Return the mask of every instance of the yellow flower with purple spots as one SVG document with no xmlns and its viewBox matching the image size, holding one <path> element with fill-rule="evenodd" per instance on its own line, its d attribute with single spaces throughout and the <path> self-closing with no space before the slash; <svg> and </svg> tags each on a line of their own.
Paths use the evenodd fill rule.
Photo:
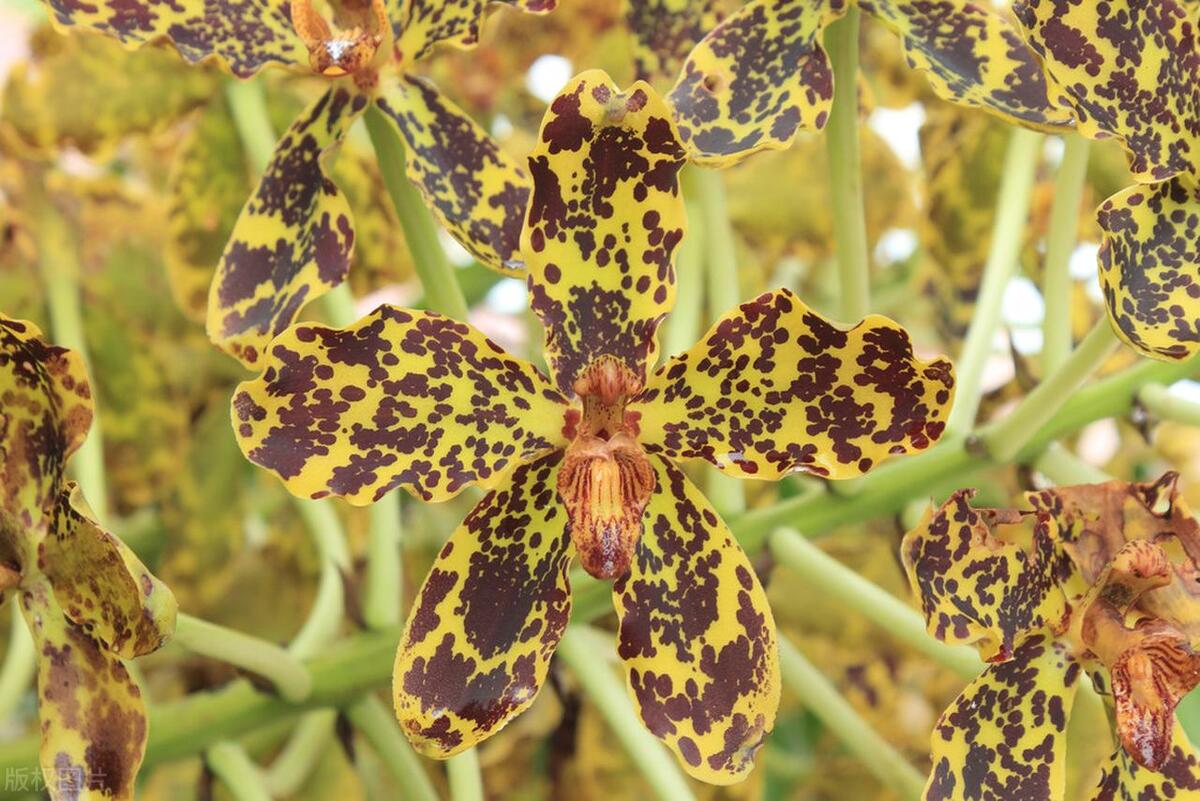
<svg viewBox="0 0 1200 801">
<path fill-rule="evenodd" d="M 53 801 L 82 798 L 133 799 L 134 781 L 146 747 L 147 721 L 141 692 L 121 661 L 156 650 L 173 633 L 176 605 L 173 595 L 120 540 L 94 522 L 80 492 L 64 475 L 68 458 L 82 444 L 93 416 L 91 391 L 81 358 L 74 352 L 47 344 L 35 325 L 0 316 L 0 593 L 16 595 L 35 643 L 41 736 L 40 765 Z"/>
<path fill-rule="evenodd" d="M 244 453 L 304 497 L 342 496 L 354 504 L 372 503 L 399 486 L 427 501 L 444 501 L 472 484 L 491 490 L 445 543 L 416 601 L 397 653 L 393 685 L 396 712 L 409 738 L 423 754 L 446 758 L 490 736 L 533 701 L 568 621 L 571 599 L 567 570 L 575 555 L 592 576 L 612 579 L 619 624 L 617 643 L 632 695 L 647 727 L 674 750 L 692 776 L 725 784 L 743 778 L 774 719 L 780 691 L 775 628 L 760 582 L 726 525 L 680 468 L 680 461 L 704 460 L 735 476 L 775 480 L 797 471 L 838 479 L 860 475 L 890 455 L 925 449 L 940 437 L 953 392 L 953 374 L 947 361 L 920 362 L 904 329 L 879 316 L 844 330 L 814 313 L 787 289 L 767 293 L 721 317 L 697 345 L 657 366 L 656 330 L 675 302 L 674 254 L 684 234 L 685 211 L 676 176 L 687 157 L 667 103 L 643 82 L 622 93 L 601 71 L 576 76 L 552 103 L 529 161 L 534 187 L 521 240 L 532 306 L 545 327 L 549 377 L 498 347 L 469 325 L 432 313 L 383 306 L 348 329 L 298 324 L 273 341 L 261 376 L 241 385 L 233 401 L 234 424 Z"/>
</svg>

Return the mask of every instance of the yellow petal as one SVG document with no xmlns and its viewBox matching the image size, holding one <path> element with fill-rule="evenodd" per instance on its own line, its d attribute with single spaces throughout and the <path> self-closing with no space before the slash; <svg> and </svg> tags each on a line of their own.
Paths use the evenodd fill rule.
<svg viewBox="0 0 1200 801">
<path fill-rule="evenodd" d="M 1059 0 L 1018 0 L 1012 6 L 1026 37 L 1043 62 L 1046 71 L 1063 90 L 1063 98 L 1075 115 L 1080 133 L 1093 138 L 1117 137 L 1131 154 L 1131 170 L 1140 182 L 1159 181 L 1184 172 L 1197 173 L 1200 162 L 1200 95 L 1196 89 L 1200 76 L 1200 53 L 1197 49 L 1195 18 L 1176 0 L 1112 0 L 1064 3 Z"/>
<path fill-rule="evenodd" d="M 97 641 L 104 648 L 124 658 L 131 658 L 155 651 L 173 633 L 177 606 L 172 592 L 155 577 L 126 545 L 91 519 L 77 487 L 71 482 L 62 493 L 54 530 L 41 543 L 38 560 L 63 612 L 81 631 Z"/>
<path fill-rule="evenodd" d="M 477 123 L 442 95 L 430 81 L 408 74 L 388 82 L 376 102 L 407 146 L 407 175 L 421 192 L 427 204 L 451 234 L 486 266 L 509 275 L 520 275 L 523 266 L 518 253 L 520 233 L 531 184 L 527 174 L 512 157 L 506 154 Z"/>
<path fill-rule="evenodd" d="M 302 307 L 343 282 L 349 269 L 355 236 L 349 204 L 327 174 L 326 162 L 366 106 L 368 98 L 336 84 L 307 109 L 281 139 L 265 174 L 241 213 L 217 269 L 209 297 L 207 328 L 211 340 L 249 367 L 257 367 L 270 340 L 293 322 Z"/>
<path fill-rule="evenodd" d="M 732 475 L 770 479 L 801 471 L 836 479 L 858 476 L 891 455 L 922 450 L 940 438 L 953 396 L 953 371 L 944 358 L 925 363 L 916 358 L 907 332 L 889 319 L 874 315 L 845 331 L 816 314 L 788 290 L 776 290 L 742 305 L 719 320 L 697 345 L 662 364 L 629 409 L 640 414 L 641 442 L 671 458 L 706 459 Z"/>
<path fill-rule="evenodd" d="M 633 34 L 636 78 L 649 81 L 656 78 L 675 74 L 692 48 L 720 22 L 726 11 L 735 5 L 725 0 L 623 0 L 623 13 L 626 25 Z"/>
<path fill-rule="evenodd" d="M 675 302 L 674 252 L 683 235 L 686 214 L 676 175 L 684 162 L 684 154 L 666 104 L 650 86 L 639 81 L 622 94 L 603 71 L 593 70 L 577 75 L 551 103 L 529 162 L 535 187 L 521 243 L 529 273 L 530 303 L 546 329 L 546 356 L 558 388 L 569 395 L 580 372 L 602 355 L 618 359 L 641 382 L 657 351 L 656 329 Z"/>
<path fill-rule="evenodd" d="M 1078 683 L 1079 667 L 1060 644 L 1037 635 L 1021 643 L 1010 661 L 991 666 L 967 687 L 941 717 L 931 737 L 932 770 L 924 795 L 925 801 L 977 801 L 981 799 L 1027 799 L 1031 801 L 1062 801 L 1065 790 L 1065 732 Z"/>
<path fill-rule="evenodd" d="M 824 28 L 846 12 L 846 0 L 814 0 L 797 4 L 787 0 L 753 0 L 707 34 L 690 53 L 669 96 L 690 159 L 709 166 L 729 166 L 760 150 L 787 148 L 798 130 L 820 130 L 825 126 L 833 102 L 833 70 L 821 43 Z"/>
<path fill-rule="evenodd" d="M 744 779 L 753 767 L 755 755 L 773 726 L 781 689 L 774 621 L 766 597 L 747 557 L 701 492 L 673 465 L 657 456 L 650 456 L 658 480 L 645 512 L 645 525 L 630 572 L 614 584 L 614 602 L 619 618 L 618 651 L 626 666 L 630 691 L 646 727 L 675 751 L 686 771 L 698 780 L 727 785 Z"/>
<path fill-rule="evenodd" d="M 400 6 L 399 21 L 393 25 L 397 38 L 397 49 L 402 59 L 409 62 L 425 57 L 440 42 L 461 49 L 469 49 L 477 44 L 488 0 L 390 0 L 391 4 Z M 551 12 L 557 4 L 557 0 L 501 0 L 505 4 L 526 12 L 541 14 Z"/>
<path fill-rule="evenodd" d="M 276 473 L 296 496 L 316 498 L 337 494 L 357 506 L 371 503 L 399 485 L 429 502 L 448 499 L 469 485 L 496 486 L 513 467 L 564 444 L 564 402 L 532 364 L 510 357 L 471 326 L 434 313 L 404 310 L 384 305 L 345 330 L 302 324 L 290 329 L 273 342 L 260 377 L 240 385 L 233 401 L 234 427 L 242 450 L 251 461 Z"/>
<path fill-rule="evenodd" d="M 1100 277 L 1109 316 L 1122 340 L 1145 356 L 1165 360 L 1185 359 L 1200 350 L 1200 184 L 1190 178 L 1180 177 L 1152 186 L 1132 186 L 1107 199 L 1096 212 L 1104 235 L 1099 257 Z"/>
<path fill-rule="evenodd" d="M 1121 748 L 1117 748 L 1104 766 L 1098 786 L 1091 797 L 1091 801 L 1139 801 L 1160 799 L 1176 801 L 1197 801 L 1200 797 L 1200 758 L 1180 723 L 1173 723 L 1170 757 L 1159 771 L 1152 771 L 1139 765 Z"/>
<path fill-rule="evenodd" d="M 1032 51 L 1009 21 L 998 13 L 968 0 L 943 0 L 933 3 L 916 3 L 903 0 L 860 0 L 862 8 L 880 19 L 900 37 L 910 65 L 924 72 L 937 96 L 955 103 L 991 112 L 1010 122 L 1038 129 L 1064 128 L 1071 123 L 1071 113 L 1053 103 L 1046 78 Z"/>
<path fill-rule="evenodd" d="M 37 676 L 41 738 L 40 764 L 52 801 L 131 801 L 134 797 L 134 781 L 145 751 L 147 723 L 141 692 L 119 659 L 104 650 L 95 640 L 65 617 L 45 579 L 37 577 L 22 584 L 21 607 L 33 636 L 38 665 Z"/>
<path fill-rule="evenodd" d="M 532 703 L 547 674 L 550 659 L 568 622 L 570 607 L 568 568 L 573 551 L 566 529 L 566 516 L 555 491 L 561 453 L 554 453 L 515 469 L 507 480 L 479 502 L 441 550 L 415 602 L 395 660 L 393 691 L 396 713 L 407 736 L 422 754 L 445 759 L 491 736 Z"/>
</svg>

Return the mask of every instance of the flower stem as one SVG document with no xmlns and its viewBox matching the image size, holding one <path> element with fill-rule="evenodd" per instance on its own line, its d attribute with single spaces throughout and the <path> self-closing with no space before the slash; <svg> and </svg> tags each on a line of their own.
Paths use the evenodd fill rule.
<svg viewBox="0 0 1200 801">
<path fill-rule="evenodd" d="M 356 729 L 364 735 L 372 747 L 390 769 L 405 792 L 404 797 L 407 801 L 439 801 L 437 794 L 417 755 L 400 730 L 393 714 L 386 709 L 376 696 L 368 693 L 346 707 L 345 712 Z"/>
<path fill-rule="evenodd" d="M 454 801 L 484 801 L 484 791 L 480 766 L 476 749 L 470 748 L 450 758 L 447 762 L 447 772 L 450 789 L 450 798 Z"/>
<path fill-rule="evenodd" d="M 1138 395 L 1138 400 L 1145 410 L 1157 418 L 1187 425 L 1200 427 L 1200 404 L 1174 394 L 1166 387 L 1161 384 L 1149 384 L 1141 389 Z"/>
<path fill-rule="evenodd" d="M 775 559 L 798 576 L 804 585 L 867 618 L 897 639 L 962 677 L 972 679 L 983 669 L 983 664 L 974 650 L 966 646 L 949 646 L 928 635 L 925 622 L 920 613 L 902 601 L 844 565 L 795 530 L 780 528 L 769 537 L 769 546 Z"/>
<path fill-rule="evenodd" d="M 289 797 L 295 794 L 317 767 L 320 759 L 331 741 L 337 713 L 330 708 L 307 713 L 296 726 L 284 748 L 265 772 L 265 783 L 274 797 Z"/>
<path fill-rule="evenodd" d="M 232 742 L 221 742 L 211 746 L 206 755 L 206 762 L 211 771 L 222 783 L 236 801 L 271 801 L 271 795 L 260 767 L 250 759 L 244 748 Z"/>
<path fill-rule="evenodd" d="M 34 642 L 17 602 L 10 603 L 11 621 L 7 649 L 3 665 L 0 669 L 0 720 L 6 720 L 31 686 L 36 666 Z"/>
<path fill-rule="evenodd" d="M 350 570 L 350 557 L 341 523 L 332 502 L 328 500 L 318 501 L 294 498 L 294 502 L 306 524 L 318 550 L 322 563 L 317 595 L 309 614 L 301 628 L 288 647 L 289 652 L 295 659 L 304 659 L 313 656 L 335 638 L 344 616 L 344 594 L 343 575 Z"/>
<path fill-rule="evenodd" d="M 378 109 L 371 105 L 365 115 L 366 126 L 386 185 L 404 231 L 408 246 L 412 254 L 414 267 L 422 283 L 426 304 L 429 309 L 460 320 L 467 320 L 468 307 L 455 273 L 439 240 L 439 229 L 419 192 L 408 179 L 405 170 L 406 157 L 405 146 L 392 126 Z"/>
<path fill-rule="evenodd" d="M 922 775 L 863 719 L 811 662 L 785 638 L 781 637 L 779 642 L 781 667 L 785 684 L 821 721 L 861 763 L 870 772 L 887 787 L 891 788 L 900 798 L 915 801 L 921 797 L 926 781 Z"/>
<path fill-rule="evenodd" d="M 829 26 L 825 37 L 834 75 L 834 98 L 825 136 L 829 166 L 834 244 L 839 278 L 840 318 L 848 322 L 856 322 L 866 316 L 870 309 L 870 262 L 863 201 L 859 130 L 858 83 L 860 10 L 853 4 L 841 19 Z"/>
<path fill-rule="evenodd" d="M 402 522 L 400 493 L 396 492 L 371 505 L 368 532 L 368 553 L 365 594 L 363 601 L 363 615 L 368 626 L 374 629 L 389 628 L 401 623 L 402 574 L 401 553 Z"/>
<path fill-rule="evenodd" d="M 1000 321 L 1003 298 L 1007 286 L 1017 271 L 1019 253 L 1024 239 L 1023 235 L 1029 212 L 1031 193 L 1043 139 L 1041 134 L 1021 128 L 1014 128 L 1005 157 L 990 245 L 973 317 L 959 358 L 956 364 L 957 387 L 954 405 L 946 427 L 949 433 L 965 433 L 974 425 L 981 398 L 984 367 L 992 351 L 994 337 Z"/>
<path fill-rule="evenodd" d="M 331 290 L 321 298 L 326 318 L 335 327 L 342 328 L 350 326 L 359 318 L 354 297 L 347 282 L 343 282 Z"/>
<path fill-rule="evenodd" d="M 709 318 L 714 321 L 739 302 L 741 297 L 738 276 L 737 257 L 733 231 L 729 219 L 722 173 L 718 170 L 697 168 L 692 175 L 695 191 L 695 222 L 689 223 L 689 230 L 703 229 L 703 248 L 698 258 L 704 259 Z"/>
<path fill-rule="evenodd" d="M 1065 362 L 1071 351 L 1071 279 L 1069 271 L 1069 260 L 1077 240 L 1079 211 L 1086 179 L 1090 140 L 1078 134 L 1066 134 L 1064 138 L 1064 152 L 1057 174 L 1044 262 L 1043 294 L 1045 306 L 1045 317 L 1043 323 L 1042 375 L 1050 375 Z"/>
<path fill-rule="evenodd" d="M 265 172 L 276 147 L 276 137 L 267 110 L 262 84 L 260 80 L 233 80 L 226 84 L 225 96 L 236 129 L 251 167 L 259 174 Z"/>
<path fill-rule="evenodd" d="M 304 701 L 312 690 L 312 678 L 304 665 L 286 650 L 272 643 L 181 613 L 178 616 L 174 641 L 193 653 L 226 662 L 268 679 L 276 688 L 282 698 L 294 703 Z"/>
<path fill-rule="evenodd" d="M 1103 483 L 1113 478 L 1106 472 L 1084 461 L 1060 443 L 1052 443 L 1037 459 L 1032 466 L 1059 486 L 1096 483 Z"/>
<path fill-rule="evenodd" d="M 664 801 L 695 801 L 690 787 L 673 758 L 660 743 L 647 731 L 634 710 L 626 689 L 614 673 L 605 656 L 613 651 L 612 639 L 587 626 L 572 625 L 567 628 L 556 653 L 570 669 L 584 691 L 608 723 L 611 732 L 621 743 L 657 796 Z"/>
<path fill-rule="evenodd" d="M 676 253 L 677 296 L 674 308 L 664 323 L 663 352 L 668 358 L 686 350 L 696 343 L 702 333 L 702 320 L 704 312 L 704 254 L 706 249 L 705 224 L 691 224 Z M 696 209 L 695 213 L 688 215 L 694 219 L 699 219 L 699 189 L 697 185 L 697 168 L 687 167 L 683 170 L 681 181 L 689 209 Z"/>
<path fill-rule="evenodd" d="M 1102 317 L 1064 364 L 1026 396 L 1011 414 L 995 425 L 980 439 L 995 462 L 1006 463 L 1011 461 L 1043 424 L 1051 419 L 1058 410 L 1117 347 L 1118 341 L 1107 318 Z"/>
</svg>

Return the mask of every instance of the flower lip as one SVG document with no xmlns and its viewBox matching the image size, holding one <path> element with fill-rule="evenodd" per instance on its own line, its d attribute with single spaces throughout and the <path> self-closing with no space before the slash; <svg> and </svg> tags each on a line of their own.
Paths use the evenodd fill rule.
<svg viewBox="0 0 1200 801">
<path fill-rule="evenodd" d="M 335 30 L 318 11 L 313 8 L 311 0 L 291 0 L 290 13 L 293 26 L 308 50 L 310 65 L 315 73 L 328 77 L 339 77 L 360 73 L 378 65 L 379 57 L 385 57 L 390 47 L 384 47 L 384 40 L 392 35 L 383 0 L 372 0 L 368 3 L 343 4 L 341 18 L 347 24 L 340 30 Z"/>
</svg>

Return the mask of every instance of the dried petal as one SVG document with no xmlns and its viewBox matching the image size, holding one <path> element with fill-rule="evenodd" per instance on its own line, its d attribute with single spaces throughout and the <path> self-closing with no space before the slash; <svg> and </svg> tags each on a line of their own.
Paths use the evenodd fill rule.
<svg viewBox="0 0 1200 801">
<path fill-rule="evenodd" d="M 448 499 L 469 485 L 496 486 L 513 467 L 565 444 L 563 432 L 564 401 L 532 365 L 506 355 L 499 347 L 469 325 L 432 313 L 403 310 L 384 305 L 345 330 L 305 324 L 294 326 L 274 341 L 260 377 L 241 384 L 233 400 L 234 423 L 240 447 L 251 461 L 276 473 L 296 496 L 318 498 L 337 494 L 358 506 L 374 502 L 399 485 L 428 502 Z"/>
<path fill-rule="evenodd" d="M 735 476 L 775 479 L 797 470 L 832 478 L 849 478 L 865 472 L 890 455 L 922 450 L 940 438 L 952 400 L 954 379 L 950 363 L 942 358 L 928 363 L 916 360 L 907 331 L 885 318 L 875 315 L 844 331 L 810 310 L 789 290 L 777 290 L 744 304 L 718 321 L 698 344 L 661 365 L 629 407 L 641 416 L 642 443 L 673 459 L 703 458 Z"/>
<path fill-rule="evenodd" d="M 550 659 L 569 620 L 570 600 L 568 569 L 573 550 L 566 529 L 566 516 L 555 493 L 560 453 L 554 453 L 512 471 L 510 478 L 480 501 L 443 547 L 414 604 L 396 658 L 393 683 L 395 710 L 404 731 L 417 750 L 428 756 L 445 759 L 492 735 L 532 703 L 547 674 Z"/>
<path fill-rule="evenodd" d="M 478 124 L 442 95 L 430 81 L 407 74 L 387 83 L 376 102 L 407 145 L 407 174 L 420 190 L 427 204 L 451 234 L 483 264 L 505 274 L 518 275 L 523 271 L 519 251 L 520 232 L 532 184 L 527 174 Z"/>
<path fill-rule="evenodd" d="M 302 307 L 341 283 L 347 277 L 354 241 L 352 214 L 345 198 L 328 176 L 325 162 L 366 106 L 367 97 L 339 85 L 327 90 L 285 133 L 256 191 L 242 211 L 218 268 L 209 298 L 207 329 L 211 340 L 249 367 L 256 367 L 270 340 L 293 322 Z"/>
<path fill-rule="evenodd" d="M 535 187 L 521 247 L 529 270 L 530 303 L 546 329 L 546 356 L 558 388 L 569 395 L 580 372 L 602 355 L 619 359 L 641 382 L 658 349 L 655 336 L 658 324 L 673 306 L 675 294 L 674 252 L 683 235 L 686 214 L 676 175 L 685 159 L 668 107 L 647 83 L 636 83 L 622 94 L 602 71 L 588 71 L 574 78 L 552 103 L 542 123 L 538 144 L 529 161 Z"/>
<path fill-rule="evenodd" d="M 1062 645 L 1042 636 L 1030 636 L 1018 646 L 1010 661 L 990 666 L 980 677 L 974 680 L 942 715 L 931 738 L 933 768 L 924 795 L 924 801 L 978 801 L 982 799 L 1020 799 L 1024 801 L 1060 801 L 1065 793 L 1065 739 L 1067 723 L 1078 684 L 1079 666 Z"/>
<path fill-rule="evenodd" d="M 909 0 L 861 0 L 860 7 L 879 18 L 900 37 L 910 65 L 924 72 L 936 94 L 944 99 L 968 107 L 987 110 L 1010 122 L 1040 129 L 1062 128 L 1071 125 L 1071 114 L 1052 101 L 1045 76 L 1032 51 L 1009 21 L 999 14 L 985 8 L 986 2 L 978 4 L 964 0 L 939 0 L 935 2 L 913 2 Z"/>
<path fill-rule="evenodd" d="M 825 27 L 846 12 L 847 0 L 821 0 L 798 3 L 788 0 L 753 0 L 706 35 L 690 54 L 668 99 L 675 109 L 680 135 L 693 161 L 712 166 L 729 166 L 762 149 L 786 149 L 799 129 L 816 130 L 823 128 L 831 110 L 833 94 L 833 70 L 820 41 Z"/>
<path fill-rule="evenodd" d="M 614 601 L 620 620 L 618 651 L 626 666 L 630 689 L 646 727 L 676 752 L 687 772 L 699 780 L 722 785 L 742 781 L 753 767 L 754 757 L 773 725 L 780 695 L 780 679 L 774 621 L 765 595 L 747 557 L 703 495 L 678 468 L 660 457 L 650 456 L 657 482 L 646 509 L 645 527 L 631 571 L 614 584 Z"/>
<path fill-rule="evenodd" d="M 969 503 L 974 490 L 959 490 L 937 510 L 929 509 L 920 523 L 904 537 L 901 554 L 915 595 L 919 597 L 930 635 L 949 644 L 973 644 L 989 662 L 1012 659 L 1018 642 L 1031 633 L 1060 625 L 1067 614 L 1066 600 L 1058 584 L 1068 570 L 1067 559 L 1055 543 L 1054 519 L 1047 513 L 1031 514 L 972 508 Z"/>
<path fill-rule="evenodd" d="M 38 663 L 37 679 L 41 725 L 41 767 L 52 801 L 83 799 L 130 801 L 134 798 L 134 781 L 145 751 L 147 723 L 141 692 L 119 659 L 105 651 L 95 640 L 64 616 L 47 581 L 39 578 L 24 582 L 21 597 L 22 609 L 34 640 Z"/>
</svg>

